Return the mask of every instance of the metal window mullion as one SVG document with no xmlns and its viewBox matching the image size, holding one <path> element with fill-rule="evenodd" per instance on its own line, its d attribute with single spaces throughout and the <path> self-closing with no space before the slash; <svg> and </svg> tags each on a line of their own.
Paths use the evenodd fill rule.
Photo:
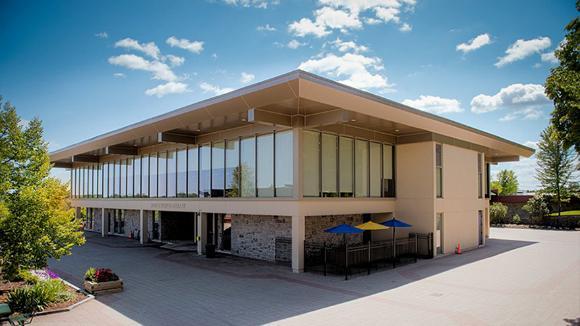
<svg viewBox="0 0 580 326">
<path fill-rule="evenodd" d="M 254 175 L 255 183 L 255 196 L 257 199 L 258 195 L 258 158 L 257 160 L 258 152 L 258 139 L 257 135 L 254 135 L 254 147 L 255 152 L 254 155 L 254 159 L 255 177 Z"/>
<path fill-rule="evenodd" d="M 335 174 L 336 182 L 335 193 L 337 197 L 340 197 L 340 146 L 340 136 L 336 136 L 335 145 L 335 157 L 336 163 L 335 161 L 336 169 L 336 176 Z"/>
<path fill-rule="evenodd" d="M 223 196 L 225 199 L 226 195 L 226 179 L 227 175 L 226 170 L 226 157 L 227 145 L 227 141 L 225 138 L 223 141 L 224 146 L 223 151 L 223 182 L 222 186 L 223 190 Z"/>
<path fill-rule="evenodd" d="M 274 130 L 272 134 L 272 139 L 273 143 L 272 148 L 272 154 L 273 162 L 272 160 L 273 170 L 273 174 L 272 178 L 273 182 L 272 187 L 273 185 L 273 197 L 277 197 L 276 186 L 276 131 Z"/>
</svg>

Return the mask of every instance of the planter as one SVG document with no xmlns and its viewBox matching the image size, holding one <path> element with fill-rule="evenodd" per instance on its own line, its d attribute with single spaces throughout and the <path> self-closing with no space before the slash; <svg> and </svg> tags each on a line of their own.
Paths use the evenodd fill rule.
<svg viewBox="0 0 580 326">
<path fill-rule="evenodd" d="M 85 290 L 90 293 L 95 295 L 102 294 L 111 293 L 115 293 L 123 291 L 123 281 L 124 280 L 120 279 L 115 281 L 102 282 L 98 282 L 85 281 L 83 285 Z"/>
</svg>

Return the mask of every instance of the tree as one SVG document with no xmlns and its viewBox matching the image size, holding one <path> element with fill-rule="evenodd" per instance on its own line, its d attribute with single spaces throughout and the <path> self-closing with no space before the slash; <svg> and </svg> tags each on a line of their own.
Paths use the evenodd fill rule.
<svg viewBox="0 0 580 326">
<path fill-rule="evenodd" d="M 492 182 L 491 187 L 492 189 L 496 189 L 498 191 L 498 195 L 509 195 L 514 194 L 517 192 L 519 184 L 517 178 L 514 171 L 510 170 L 502 170 L 497 174 L 497 179 Z"/>
<path fill-rule="evenodd" d="M 541 221 L 543 217 L 549 214 L 549 210 L 545 200 L 543 196 L 540 194 L 529 199 L 527 203 L 522 208 L 529 213 L 529 224 L 531 225 Z"/>
<path fill-rule="evenodd" d="M 569 187 L 572 180 L 572 173 L 574 170 L 574 161 L 575 159 L 570 147 L 566 146 L 564 142 L 556 131 L 554 126 L 550 125 L 541 133 L 536 155 L 538 165 L 536 169 L 537 175 L 536 177 L 542 186 L 542 192 L 551 193 L 555 195 L 558 209 L 558 216 L 560 216 L 561 208 L 562 198 L 568 195 Z"/>
<path fill-rule="evenodd" d="M 43 132 L 41 121 L 36 118 L 24 124 L 10 103 L 3 103 L 0 97 L 0 260 L 3 274 L 10 279 L 14 278 L 21 269 L 46 267 L 49 258 L 57 258 L 70 253 L 71 247 L 85 243 L 79 220 L 75 218 L 74 213 L 68 202 L 68 187 L 49 175 L 51 167 L 46 144 L 42 137 Z"/>
<path fill-rule="evenodd" d="M 493 203 L 490 207 L 489 211 L 491 224 L 503 224 L 507 215 L 508 210 L 507 206 L 501 203 Z"/>
<path fill-rule="evenodd" d="M 578 154 L 580 151 L 580 46 L 580 18 L 576 17 L 565 27 L 567 31 L 565 39 L 555 51 L 555 55 L 559 62 L 559 66 L 552 69 L 550 76 L 546 79 L 545 90 L 546 94 L 554 103 L 554 109 L 552 113 L 551 123 L 554 125 L 555 129 L 565 146 L 569 147 L 573 146 Z M 576 1 L 576 10 L 580 12 L 580 1 Z"/>
</svg>

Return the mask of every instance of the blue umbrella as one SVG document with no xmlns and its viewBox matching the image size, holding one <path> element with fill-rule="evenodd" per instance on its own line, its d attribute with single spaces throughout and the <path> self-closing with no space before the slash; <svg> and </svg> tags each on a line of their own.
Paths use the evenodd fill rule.
<svg viewBox="0 0 580 326">
<path fill-rule="evenodd" d="M 393 268 L 395 267 L 396 247 L 395 241 L 396 235 L 395 235 L 397 226 L 398 227 L 402 227 L 407 228 L 405 227 L 409 227 L 413 226 L 400 220 L 398 220 L 393 217 L 392 219 L 382 223 L 380 224 L 390 227 L 392 227 L 393 231 L 393 240 L 392 238 L 393 246 Z"/>
<path fill-rule="evenodd" d="M 348 277 L 348 245 L 346 239 L 346 234 L 354 234 L 363 233 L 364 231 L 362 230 L 347 224 L 342 224 L 337 226 L 326 229 L 324 232 L 339 234 L 343 234 L 344 238 L 345 248 L 345 281 Z"/>
</svg>

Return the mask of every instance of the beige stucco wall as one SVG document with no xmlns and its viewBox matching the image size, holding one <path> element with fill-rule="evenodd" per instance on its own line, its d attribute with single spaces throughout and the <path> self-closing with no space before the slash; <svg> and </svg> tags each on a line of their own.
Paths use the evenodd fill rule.
<svg viewBox="0 0 580 326">
<path fill-rule="evenodd" d="M 483 198 L 478 198 L 478 189 L 477 152 L 450 145 L 443 144 L 443 198 L 435 199 L 435 213 L 443 213 L 443 247 L 444 253 L 453 253 L 459 241 L 463 249 L 470 249 L 478 246 L 478 229 L 478 210 L 485 212 L 487 200 Z M 484 217 L 484 235 L 486 230 Z"/>
</svg>

